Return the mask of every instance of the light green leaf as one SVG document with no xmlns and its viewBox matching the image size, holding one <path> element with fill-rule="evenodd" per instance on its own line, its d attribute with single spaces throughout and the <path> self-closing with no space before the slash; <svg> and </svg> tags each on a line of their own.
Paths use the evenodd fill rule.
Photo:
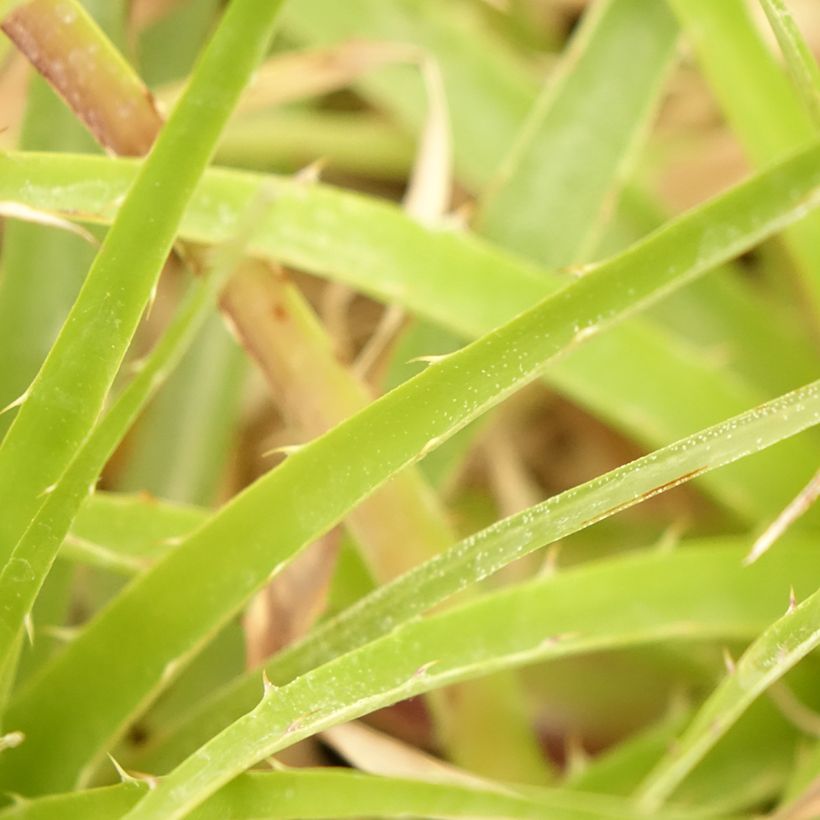
<svg viewBox="0 0 820 820">
<path fill-rule="evenodd" d="M 470 1 L 450 0 L 445 4 L 432 0 L 348 0 L 344 5 L 321 0 L 301 0 L 288 6 L 283 15 L 283 26 L 287 34 L 300 41 L 314 45 L 326 45 L 352 39 L 367 39 L 384 42 L 411 43 L 422 48 L 434 58 L 442 71 L 452 125 L 457 173 L 474 190 L 483 186 L 511 145 L 537 94 L 538 82 L 528 73 L 519 56 L 511 51 L 494 31 L 482 24 Z M 378 105 L 415 132 L 421 132 L 426 117 L 426 95 L 417 71 L 411 68 L 395 67 L 364 77 L 357 85 Z"/>
<path fill-rule="evenodd" d="M 763 41 L 752 20 L 745 0 L 667 0 L 679 18 L 686 35 L 694 48 L 702 70 L 716 95 L 730 126 L 737 134 L 753 162 L 760 167 L 816 140 L 817 132 L 797 93 Z M 785 239 L 803 275 L 803 283 L 817 314 L 820 310 L 820 243 L 816 242 L 820 231 L 820 218 L 815 215 L 786 233 Z"/>
<path fill-rule="evenodd" d="M 256 762 L 320 730 L 431 689 L 507 667 L 593 650 L 671 640 L 748 639 L 774 613 L 792 581 L 805 591 L 816 585 L 820 570 L 811 550 L 790 550 L 776 562 L 771 554 L 763 571 L 740 567 L 741 551 L 713 547 L 669 554 L 652 553 L 607 561 L 497 592 L 425 620 L 408 622 L 390 634 L 318 668 L 281 688 L 267 688 L 257 707 L 214 738 L 174 770 L 127 815 L 128 819 L 183 816 L 225 783 Z"/>
<path fill-rule="evenodd" d="M 501 245 L 551 267 L 580 262 L 589 256 L 606 210 L 629 171 L 632 160 L 645 135 L 672 58 L 677 35 L 677 24 L 665 4 L 656 0 L 603 0 L 591 5 L 555 74 L 551 76 L 523 127 L 512 150 L 487 191 L 476 223 L 479 231 Z"/>
<path fill-rule="evenodd" d="M 174 240 L 182 215 L 197 183 L 214 150 L 222 128 L 269 39 L 281 2 L 238 0 L 227 9 L 220 28 L 198 64 L 197 71 L 129 191 L 59 335 L 0 447 L 0 489 L 5 511 L 0 522 L 0 564 L 4 564 L 49 490 L 59 479 L 94 424 Z"/>
<path fill-rule="evenodd" d="M 171 379 L 147 410 L 133 437 L 129 459 L 118 482 L 117 489 L 127 491 L 147 491 L 162 498 L 182 503 L 207 505 L 215 502 L 234 439 L 248 366 L 244 352 L 227 330 L 221 317 L 216 312 L 204 325 Z"/>
<path fill-rule="evenodd" d="M 776 36 L 793 82 L 802 96 L 805 105 L 818 128 L 820 128 L 820 68 L 802 35 L 784 0 L 759 0 Z"/>
<path fill-rule="evenodd" d="M 437 363 L 298 452 L 232 501 L 182 545 L 131 586 L 84 631 L 36 682 L 18 695 L 9 712 L 9 724 L 25 727 L 28 742 L 0 762 L 0 777 L 6 778 L 12 769 L 38 782 L 38 788 L 71 785 L 81 770 L 90 765 L 127 722 L 240 607 L 267 580 L 306 545 L 338 522 L 351 508 L 399 470 L 424 456 L 456 431 L 544 371 L 547 361 L 569 345 L 576 345 L 742 249 L 746 243 L 802 213 L 820 196 L 819 146 L 729 192 L 690 215 L 668 224 L 641 244 L 588 272 L 583 278 L 492 333 Z M 110 648 L 118 643 L 128 634 L 131 652 L 118 654 L 111 664 Z M 105 681 L 94 673 L 107 657 Z M 68 712 L 62 706 L 69 692 L 74 708 Z M 195 586 L 187 582 L 194 572 L 201 581 Z M 70 724 L 82 723 L 82 733 Z"/>
<path fill-rule="evenodd" d="M 216 249 L 212 275 L 193 281 L 175 318 L 130 383 L 86 440 L 57 484 L 48 491 L 47 497 L 0 572 L 0 664 L 7 661 L 18 635 L 77 512 L 85 498 L 92 493 L 102 469 L 146 402 L 164 381 L 182 356 L 212 309 L 221 289 L 244 255 L 246 235 L 226 248 Z M 262 203 L 250 215 L 255 216 Z"/>
<path fill-rule="evenodd" d="M 466 337 L 484 333 L 538 301 L 566 281 L 557 276 L 547 280 L 538 269 L 467 234 L 424 228 L 390 205 L 323 186 L 307 186 L 283 180 L 276 183 L 276 201 L 253 249 L 256 254 L 338 279 L 387 302 L 396 302 Z M 634 320 L 551 364 L 546 376 L 558 389 L 644 443 L 655 447 L 737 413 L 765 398 L 712 362 L 697 358 L 689 347 L 648 324 Z M 687 224 L 691 230 L 688 250 L 698 255 L 701 243 L 712 266 L 743 251 L 784 224 L 791 199 L 799 216 L 813 203 L 820 149 L 815 148 L 742 188 L 731 198 L 731 210 L 722 208 L 723 198 L 707 203 L 671 224 Z M 74 157 L 69 161 L 43 155 L 8 155 L 0 158 L 0 196 L 60 212 L 110 221 L 117 199 L 132 178 L 133 166 L 127 162 Z M 788 453 L 774 453 L 708 479 L 709 490 L 740 515 L 755 521 L 764 510 L 773 515 L 795 494 L 814 466 L 803 447 Z M 181 228 L 184 237 L 197 241 L 218 241 L 229 236 L 243 208 L 262 178 L 238 172 L 209 171 Z M 732 242 L 721 254 L 713 243 L 717 238 L 716 217 L 732 224 Z M 640 244 L 651 260 L 668 226 Z M 773 489 L 769 475 L 795 476 Z"/>
<path fill-rule="evenodd" d="M 817 646 L 820 642 L 820 591 L 816 591 L 807 599 L 795 607 L 791 605 L 785 615 L 764 631 L 745 652 L 735 667 L 705 703 L 673 749 L 650 774 L 639 791 L 638 801 L 644 810 L 653 811 L 659 807 L 720 738 L 724 735 L 751 703 Z"/>
<path fill-rule="evenodd" d="M 650 495 L 678 485 L 703 469 L 713 468 L 773 442 L 784 432 L 779 425 L 789 416 L 795 424 L 794 431 L 819 419 L 820 395 L 816 386 L 711 428 L 554 497 L 537 506 L 491 526 L 383 587 L 317 628 L 302 641 L 282 651 L 266 665 L 266 674 L 275 683 L 284 684 L 312 669 L 381 636 L 544 544 L 554 542 L 645 499 Z M 253 706 L 258 695 L 259 670 L 252 670 L 203 702 L 192 706 L 145 749 L 138 766 L 164 770 Z"/>
<path fill-rule="evenodd" d="M 135 494 L 96 492 L 82 504 L 60 553 L 63 558 L 130 574 L 142 569 L 171 549 L 207 518 L 207 511 L 200 508 L 162 502 L 146 494 Z"/>
<path fill-rule="evenodd" d="M 245 820 L 249 818 L 332 818 L 373 816 L 384 817 L 518 817 L 539 819 L 547 816 L 555 820 L 599 820 L 603 818 L 630 820 L 634 808 L 624 800 L 560 790 L 528 789 L 523 795 L 510 786 L 491 783 L 485 788 L 397 778 L 379 777 L 340 768 L 316 770 L 304 769 L 243 775 L 225 787 L 189 816 L 194 820 Z M 130 783 L 83 792 L 57 795 L 29 801 L 0 813 L 0 820 L 109 820 L 128 811 L 148 789 L 146 784 Z M 656 815 L 663 820 L 684 819 L 692 815 L 680 811 L 668 811 Z"/>
</svg>

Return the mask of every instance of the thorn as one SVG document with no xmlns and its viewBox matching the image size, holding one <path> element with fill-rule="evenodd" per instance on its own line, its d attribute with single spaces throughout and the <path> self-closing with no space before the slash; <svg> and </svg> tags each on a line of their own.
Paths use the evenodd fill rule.
<svg viewBox="0 0 820 820">
<path fill-rule="evenodd" d="M 41 493 L 39 497 L 43 497 L 47 496 L 51 494 L 56 490 L 58 486 L 58 482 L 56 482 L 46 487 Z"/>
<path fill-rule="evenodd" d="M 236 324 L 231 317 L 227 313 L 223 313 L 222 318 L 223 322 L 236 343 L 240 346 L 244 346 L 244 340 Z"/>
<path fill-rule="evenodd" d="M 0 416 L 18 407 L 22 406 L 28 398 L 30 394 L 30 388 L 27 388 L 19 397 L 10 403 L 0 411 Z"/>
<path fill-rule="evenodd" d="M 425 355 L 412 358 L 407 361 L 408 364 L 419 363 L 423 363 L 432 365 L 440 362 L 448 358 L 452 354 L 442 354 L 440 355 Z"/>
<path fill-rule="evenodd" d="M 576 265 L 571 265 L 565 268 L 561 271 L 575 278 L 581 279 L 598 265 L 595 264 L 574 264 Z"/>
<path fill-rule="evenodd" d="M 420 458 L 424 458 L 444 443 L 445 438 L 441 436 L 437 436 L 432 438 L 425 443 L 420 452 Z"/>
<path fill-rule="evenodd" d="M 266 759 L 267 765 L 274 771 L 281 772 L 285 772 L 290 771 L 295 767 L 291 767 L 285 764 L 273 756 Z"/>
<path fill-rule="evenodd" d="M 122 783 L 136 782 L 136 779 L 122 767 L 112 754 L 108 753 L 108 757 L 113 765 Z"/>
<path fill-rule="evenodd" d="M 68 627 L 53 625 L 41 627 L 42 634 L 60 641 L 67 643 L 74 640 L 81 631 L 79 627 Z"/>
<path fill-rule="evenodd" d="M 135 375 L 142 371 L 147 361 L 148 357 L 146 356 L 142 356 L 131 361 L 128 366 L 128 370 L 134 375 Z"/>
<path fill-rule="evenodd" d="M 576 632 L 566 632 L 547 636 L 542 640 L 541 645 L 543 647 L 553 647 L 565 641 L 580 638 L 580 633 Z"/>
<path fill-rule="evenodd" d="M 789 592 L 788 606 L 786 612 L 787 615 L 792 613 L 796 610 L 797 606 L 796 594 L 792 585 Z"/>
<path fill-rule="evenodd" d="M 327 158 L 319 158 L 304 167 L 295 173 L 293 178 L 295 182 L 306 184 L 313 184 L 319 182 L 322 174 L 327 164 Z"/>
<path fill-rule="evenodd" d="M 146 318 L 150 317 L 157 297 L 158 291 L 158 281 L 155 281 L 153 285 L 150 293 L 148 302 L 145 314 Z"/>
<path fill-rule="evenodd" d="M 569 776 L 577 776 L 588 768 L 590 758 L 577 732 L 572 732 L 566 737 L 565 744 L 565 749 L 567 772 Z"/>
<path fill-rule="evenodd" d="M 820 470 L 818 470 L 809 482 L 766 529 L 755 541 L 749 553 L 743 560 L 743 565 L 748 566 L 756 561 L 788 530 L 790 526 L 808 510 L 820 495 Z"/>
<path fill-rule="evenodd" d="M 675 549 L 679 544 L 684 533 L 688 527 L 688 523 L 683 519 L 678 519 L 669 525 L 662 533 L 656 545 L 657 550 L 662 553 L 668 553 Z"/>
<path fill-rule="evenodd" d="M 476 211 L 476 203 L 472 200 L 468 200 L 460 205 L 449 213 L 444 215 L 442 219 L 443 228 L 454 231 L 464 231 L 468 229 Z"/>
<path fill-rule="evenodd" d="M 723 659 L 726 670 L 729 675 L 733 675 L 736 670 L 736 665 L 734 659 L 731 654 L 728 648 L 724 646 L 723 649 Z"/>
<path fill-rule="evenodd" d="M 267 670 L 263 668 L 262 672 L 263 688 L 263 697 L 267 697 L 278 689 L 276 685 L 272 683 L 267 673 Z"/>
<path fill-rule="evenodd" d="M 27 612 L 23 621 L 25 630 L 30 646 L 34 647 L 35 631 L 33 620 L 30 612 Z"/>
<path fill-rule="evenodd" d="M 159 784 L 158 778 L 152 775 L 140 772 L 130 772 L 123 768 L 115 758 L 109 752 L 108 756 L 118 774 L 122 783 L 133 783 L 146 784 L 149 790 L 154 790 Z"/>
<path fill-rule="evenodd" d="M 438 660 L 434 660 L 424 664 L 415 671 L 412 678 L 417 678 L 425 676 L 431 668 L 441 662 Z"/>
<path fill-rule="evenodd" d="M 600 328 L 596 325 L 589 325 L 579 329 L 575 334 L 573 340 L 574 343 L 581 343 L 595 335 L 599 332 Z"/>
<path fill-rule="evenodd" d="M 15 808 L 20 808 L 28 805 L 33 801 L 16 792 L 5 791 L 1 793 L 11 800 Z"/>
<path fill-rule="evenodd" d="M 13 731 L 0 736 L 0 751 L 16 748 L 24 742 L 25 738 L 25 734 L 20 731 Z"/>
<path fill-rule="evenodd" d="M 267 457 L 279 454 L 286 456 L 291 456 L 298 452 L 306 446 L 305 444 L 296 444 L 292 445 L 287 445 L 279 446 L 262 453 L 262 457 Z"/>
<path fill-rule="evenodd" d="M 538 573 L 538 578 L 548 578 L 557 574 L 558 568 L 558 559 L 563 543 L 559 541 L 552 544 L 547 547 L 542 565 Z"/>
</svg>

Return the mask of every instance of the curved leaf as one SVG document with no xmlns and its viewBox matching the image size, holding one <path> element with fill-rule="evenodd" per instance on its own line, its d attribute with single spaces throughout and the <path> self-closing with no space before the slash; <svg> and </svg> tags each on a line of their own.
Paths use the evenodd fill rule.
<svg viewBox="0 0 820 820">
<path fill-rule="evenodd" d="M 58 480 L 94 424 L 168 254 L 189 199 L 216 146 L 219 134 L 248 78 L 268 42 L 282 0 L 238 0 L 230 5 L 216 34 L 199 63 L 193 79 L 125 197 L 68 318 L 0 446 L 0 496 L 4 501 L 4 514 L 0 520 L 0 566 L 4 564 L 49 490 Z"/>
<path fill-rule="evenodd" d="M 396 302 L 466 337 L 485 333 L 554 291 L 563 279 L 544 278 L 540 270 L 467 234 L 426 228 L 406 218 L 395 206 L 325 187 L 277 180 L 275 205 L 253 248 L 255 253 L 340 280 L 385 301 Z M 686 346 L 640 320 L 634 320 L 553 363 L 546 374 L 551 384 L 647 445 L 657 446 L 718 421 L 763 400 L 742 381 L 693 356 Z M 820 148 L 815 147 L 750 182 L 670 223 L 627 253 L 684 265 L 695 257 L 704 270 L 743 251 L 784 225 L 789 207 L 797 207 L 794 216 L 803 215 L 816 198 Z M 134 172 L 131 163 L 82 157 L 58 158 L 42 155 L 7 155 L 0 158 L 0 196 L 34 206 L 102 221 L 110 219 Z M 775 454 L 710 478 L 707 486 L 727 507 L 753 521 L 763 512 L 777 513 L 815 467 L 803 449 Z M 256 175 L 227 171 L 208 172 L 181 228 L 184 237 L 197 241 L 218 241 L 230 235 L 244 206 L 262 179 Z M 687 240 L 671 250 L 668 260 L 655 240 L 685 224 Z M 794 486 L 772 489 L 770 474 L 788 475 L 794 471 Z M 731 243 L 721 248 L 718 233 L 720 224 L 731 225 Z"/>
<path fill-rule="evenodd" d="M 639 804 L 647 811 L 654 811 L 669 797 L 692 769 L 731 727 L 752 702 L 810 652 L 820 644 L 820 590 L 797 606 L 790 605 L 786 614 L 764 631 L 745 652 L 732 671 L 705 703 L 673 749 L 650 774 L 639 791 Z"/>
<path fill-rule="evenodd" d="M 749 240 L 805 212 L 820 196 L 820 145 L 782 165 L 778 172 L 762 175 L 716 199 L 692 215 L 673 221 L 637 246 L 588 272 L 584 277 L 487 336 L 440 361 L 298 452 L 233 500 L 174 552 L 144 575 L 87 627 L 83 634 L 10 704 L 8 724 L 25 730 L 28 742 L 0 760 L 0 783 L 11 774 L 38 782 L 38 788 L 70 785 L 124 727 L 132 713 L 148 701 L 200 647 L 267 580 L 306 545 L 338 522 L 350 509 L 400 469 L 423 457 L 459 429 L 544 371 L 547 361 L 563 349 L 578 344 L 743 248 Z M 110 658 L 109 648 L 120 641 L 128 634 L 131 651 Z M 750 197 L 754 193 L 754 213 L 739 217 Z M 108 671 L 104 681 L 95 672 L 104 661 Z M 63 706 L 69 691 L 73 708 L 67 712 Z M 200 580 L 196 586 L 187 582 L 194 571 Z"/>
<path fill-rule="evenodd" d="M 556 496 L 535 507 L 490 526 L 391 583 L 380 588 L 328 622 L 320 625 L 305 639 L 279 653 L 265 665 L 266 675 L 275 683 L 284 684 L 314 668 L 379 637 L 546 543 L 554 542 L 660 492 L 674 487 L 705 469 L 711 469 L 772 442 L 786 431 L 780 426 L 790 418 L 797 429 L 820 420 L 820 391 L 817 385 L 718 425 Z M 258 695 L 259 669 L 250 671 L 204 701 L 191 707 L 143 750 L 137 765 L 164 771 L 254 705 Z"/>
<path fill-rule="evenodd" d="M 258 706 L 203 746 L 167 776 L 126 817 L 130 818 L 181 817 L 249 766 L 313 733 L 423 692 L 499 669 L 582 652 L 669 640 L 741 639 L 751 637 L 778 607 L 792 581 L 803 590 L 812 588 L 820 578 L 820 569 L 810 550 L 791 550 L 778 561 L 771 554 L 763 571 L 740 567 L 741 551 L 715 547 L 668 554 L 652 553 L 607 561 L 497 592 L 441 614 L 400 626 L 388 635 L 320 667 L 281 688 L 267 687 Z"/>
</svg>

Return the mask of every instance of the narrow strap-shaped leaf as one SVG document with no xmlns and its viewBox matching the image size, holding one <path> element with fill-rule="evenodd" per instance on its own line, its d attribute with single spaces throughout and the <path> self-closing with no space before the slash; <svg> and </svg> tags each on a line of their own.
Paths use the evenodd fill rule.
<svg viewBox="0 0 820 820">
<path fill-rule="evenodd" d="M 281 688 L 268 687 L 257 706 L 184 761 L 128 814 L 128 820 L 182 817 L 220 787 L 254 763 L 318 731 L 419 693 L 502 668 L 583 652 L 658 641 L 741 638 L 753 635 L 769 613 L 774 613 L 793 578 L 803 590 L 812 588 L 820 576 L 820 567 L 808 551 L 795 550 L 780 564 L 770 554 L 765 570 L 756 574 L 738 564 L 741 555 L 737 549 L 708 548 L 616 559 L 498 592 L 428 619 L 408 623 L 380 639 L 323 666 Z M 630 590 L 628 605 L 624 602 L 624 589 Z"/>
<path fill-rule="evenodd" d="M 398 0 L 386 4 L 380 0 L 348 0 L 344 5 L 316 0 L 302 0 L 288 5 L 283 15 L 283 26 L 286 32 L 298 41 L 315 45 L 329 45 L 351 39 L 366 39 L 419 46 L 436 59 L 442 71 L 452 120 L 456 166 L 459 177 L 472 188 L 479 189 L 486 183 L 511 145 L 537 94 L 537 83 L 506 44 L 488 28 L 471 25 L 462 2 L 441 3 L 436 0 Z M 365 76 L 356 86 L 381 108 L 393 114 L 406 126 L 420 132 L 425 120 L 425 93 L 416 71 L 397 67 Z"/>
<path fill-rule="evenodd" d="M 0 404 L 4 407 L 12 403 L 25 391 L 46 356 L 56 334 L 75 298 L 93 256 L 92 247 L 76 236 L 42 226 L 9 220 L 4 227 L 0 284 Z M 21 136 L 21 147 L 40 150 L 83 150 L 89 139 L 41 78 L 34 78 L 29 87 L 26 115 Z M 13 417 L 9 413 L 0 418 L 0 436 L 4 433 Z"/>
<path fill-rule="evenodd" d="M 11 551 L 44 499 L 43 493 L 55 484 L 94 424 L 174 240 L 181 219 L 195 187 L 212 154 L 223 126 L 269 39 L 282 0 L 236 0 L 230 4 L 217 31 L 199 63 L 190 84 L 128 192 L 64 326 L 0 447 L 0 495 L 5 505 L 0 525 L 0 564 L 5 564 Z"/>
<path fill-rule="evenodd" d="M 789 73 L 817 127 L 820 128 L 820 69 L 808 45 L 802 35 L 784 0 L 759 0 L 778 41 Z"/>
<path fill-rule="evenodd" d="M 175 318 L 132 380 L 87 439 L 41 507 L 0 573 L 0 665 L 4 664 L 81 504 L 93 491 L 102 469 L 148 400 L 167 378 L 212 310 L 219 292 L 244 255 L 246 236 L 226 248 L 218 250 L 211 275 L 193 282 Z"/>
<path fill-rule="evenodd" d="M 787 430 L 779 426 L 790 419 L 790 432 L 820 421 L 820 385 L 816 384 L 777 401 L 703 431 L 552 498 L 539 505 L 497 523 L 460 542 L 451 549 L 379 589 L 316 629 L 303 640 L 279 653 L 265 665 L 266 674 L 274 683 L 284 684 L 314 668 L 379 637 L 412 618 L 432 608 L 469 585 L 479 581 L 543 545 L 567 537 L 581 529 L 692 478 L 704 469 L 713 469 L 778 440 Z M 144 750 L 138 766 L 162 771 L 208 739 L 257 701 L 260 672 L 253 669 L 183 714 Z"/>
<path fill-rule="evenodd" d="M 222 305 L 247 349 L 285 400 L 291 422 L 310 436 L 317 435 L 348 416 L 350 403 L 356 410 L 368 403 L 370 393 L 347 373 L 331 350 L 330 344 L 297 290 L 280 282 L 265 265 L 248 262 L 242 276 L 238 271 L 226 287 Z M 224 431 L 218 410 L 232 399 L 229 383 L 214 369 L 223 360 L 238 353 L 222 327 L 216 326 L 211 334 L 217 344 L 191 351 L 199 356 L 210 353 L 205 374 L 200 367 L 200 384 L 188 379 L 183 400 L 171 394 L 165 407 L 165 429 L 177 446 L 142 447 L 143 465 L 160 466 L 147 474 L 149 490 L 178 492 L 170 496 L 203 503 L 208 499 L 190 493 L 195 487 L 189 466 L 193 461 L 199 483 L 209 478 L 203 456 L 213 450 L 215 435 L 196 442 L 197 425 L 190 420 L 190 414 Z M 417 475 L 407 472 L 359 506 L 350 516 L 351 527 L 370 558 L 377 577 L 395 577 L 396 571 L 421 562 L 453 539 L 448 522 Z M 99 32 L 87 31 L 87 58 L 76 69 L 72 60 L 55 81 L 77 114 L 111 150 L 129 154 L 133 147 L 117 128 L 119 111 L 132 109 L 144 138 L 160 128 L 156 113 L 144 111 L 147 94 L 141 92 L 142 82 L 134 73 L 126 77 L 115 95 L 88 83 L 88 77 L 129 75 L 126 64 Z M 445 99 L 438 70 L 431 61 L 421 65 L 429 90 L 429 124 L 421 141 L 419 160 L 411 178 L 404 206 L 410 216 L 421 220 L 440 215 L 450 196 L 450 151 Z M 533 736 L 528 745 L 522 741 L 531 734 L 529 727 L 512 711 L 491 730 L 501 747 L 506 733 L 516 737 L 493 761 L 506 761 L 504 772 L 543 781 L 543 758 Z M 465 763 L 476 747 L 472 742 L 459 742 L 461 724 L 477 728 L 478 723 L 472 716 L 459 720 L 464 710 L 455 708 L 440 735 L 456 759 Z M 280 83 L 293 87 L 294 77 L 306 74 L 309 86 L 312 72 L 305 67 L 318 65 L 327 79 L 327 61 L 312 54 L 302 57 L 280 58 Z M 27 46 L 30 58 L 53 44 L 36 26 L 19 19 L 18 41 Z M 376 44 L 369 55 L 377 62 L 408 58 L 408 49 Z M 55 57 L 66 59 L 67 49 L 54 45 Z M 367 67 L 368 61 L 352 60 L 357 72 Z M 65 529 L 65 525 L 47 529 L 54 534 Z M 477 685 L 485 689 L 494 685 L 488 680 Z M 62 0 L 68 10 L 76 0 Z M 362 46 L 348 46 L 348 51 L 362 51 Z M 104 96 L 94 107 L 95 92 Z M 487 698 L 499 702 L 497 691 Z M 361 353 L 365 360 L 372 348 Z M 166 467 L 169 457 L 175 468 Z"/>
<path fill-rule="evenodd" d="M 560 820 L 631 820 L 635 807 L 622 799 L 562 790 L 527 789 L 526 794 L 517 793 L 512 786 L 490 784 L 484 788 L 391 777 L 378 777 L 342 768 L 330 769 L 300 769 L 243 775 L 225 787 L 190 815 L 191 820 L 243 820 L 256 817 L 279 818 L 408 817 L 506 817 Z M 51 796 L 21 803 L 0 813 L 0 820 L 110 820 L 127 812 L 148 789 L 148 784 L 132 781 L 116 786 Z M 654 815 L 662 820 L 683 820 L 691 815 L 679 810 L 670 810 Z"/>
<path fill-rule="evenodd" d="M 349 510 L 399 470 L 417 460 L 481 414 L 542 373 L 551 357 L 595 334 L 741 250 L 748 241 L 806 212 L 820 197 L 819 147 L 791 159 L 772 174 L 759 176 L 716 199 L 692 215 L 675 220 L 629 251 L 595 268 L 584 277 L 502 327 L 432 366 L 296 453 L 233 500 L 174 552 L 133 584 L 95 620 L 10 707 L 7 724 L 25 730 L 28 741 L 0 759 L 0 782 L 10 783 L 12 773 L 35 789 L 69 786 L 139 710 L 246 600 L 307 544 L 335 525 Z M 758 204 L 752 224 L 737 225 L 751 190 Z M 109 649 L 128 635 L 131 650 L 111 658 Z M 104 680 L 94 672 L 104 661 L 108 670 Z M 70 697 L 74 708 L 64 709 L 65 698 Z M 200 583 L 187 582 L 195 571 Z"/>
<path fill-rule="evenodd" d="M 135 494 L 102 492 L 98 491 L 86 500 L 75 517 L 69 538 L 101 546 L 110 552 L 138 562 L 144 567 L 157 557 L 172 548 L 174 544 L 204 522 L 210 512 L 198 507 L 167 503 L 143 493 Z M 67 542 L 62 549 L 70 549 L 71 544 Z"/>
<path fill-rule="evenodd" d="M 764 631 L 744 653 L 733 669 L 697 713 L 692 723 L 664 759 L 650 774 L 639 791 L 639 804 L 647 811 L 654 811 L 669 797 L 688 774 L 757 698 L 815 648 L 820 644 L 820 591 L 816 591 L 799 605 L 790 604 L 787 613 Z"/>
<path fill-rule="evenodd" d="M 694 46 L 699 63 L 717 98 L 729 123 L 743 144 L 753 162 L 761 167 L 816 139 L 817 131 L 797 92 L 758 32 L 744 0 L 667 0 L 678 17 L 688 39 Z M 820 311 L 820 244 L 816 241 L 820 230 L 820 218 L 815 215 L 786 233 L 785 239 L 801 271 L 805 288 L 817 315 Z"/>
<path fill-rule="evenodd" d="M 622 184 L 654 110 L 673 55 L 678 32 L 676 21 L 664 2 L 653 0 L 600 0 L 586 12 L 580 31 L 571 42 L 555 76 L 551 75 L 500 171 L 496 183 L 490 185 L 478 216 L 477 230 L 501 245 L 554 268 L 579 262 L 589 254 L 604 211 Z"/>
<path fill-rule="evenodd" d="M 384 301 L 396 302 L 466 337 L 484 333 L 535 303 L 565 281 L 484 243 L 472 235 L 424 228 L 388 204 L 319 185 L 304 186 L 277 180 L 275 204 L 253 247 L 254 253 L 343 281 Z M 720 368 L 695 356 L 687 346 L 641 320 L 635 319 L 552 364 L 545 376 L 564 393 L 647 446 L 656 447 L 736 413 L 766 398 Z M 128 163 L 77 157 L 65 160 L 44 155 L 11 155 L 0 157 L 0 196 L 51 210 L 108 221 L 134 172 Z M 815 466 L 804 449 L 771 454 L 706 479 L 708 489 L 732 510 L 750 521 L 765 511 L 773 515 L 788 501 Z M 810 206 L 820 151 L 811 147 L 801 161 L 768 171 L 734 200 L 735 245 L 722 258 L 731 258 L 782 226 L 789 196 L 805 194 Z M 219 170 L 207 173 L 181 228 L 184 237 L 205 242 L 227 238 L 243 207 L 261 181 L 258 175 Z M 690 251 L 698 253 L 701 242 L 714 234 L 715 202 L 708 202 L 683 217 L 693 228 Z M 768 477 L 774 473 L 795 477 L 773 489 Z M 776 195 L 769 187 L 772 176 L 782 178 Z M 400 251 L 412 246 L 413 255 Z"/>
</svg>

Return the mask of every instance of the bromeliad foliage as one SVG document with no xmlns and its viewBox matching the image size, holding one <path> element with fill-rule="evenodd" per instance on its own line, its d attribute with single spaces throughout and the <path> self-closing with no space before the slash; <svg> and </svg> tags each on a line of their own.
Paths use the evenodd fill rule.
<svg viewBox="0 0 820 820">
<path fill-rule="evenodd" d="M 25 59 L 36 69 L 18 145 L 9 130 L 0 159 L 0 200 L 9 222 L 2 246 L 0 351 L 16 361 L 0 368 L 0 393 L 11 402 L 0 453 L 0 785 L 18 798 L 0 817 L 321 817 L 325 816 L 674 817 L 744 815 L 779 804 L 780 817 L 809 816 L 817 790 L 818 596 L 817 516 L 804 493 L 783 537 L 752 567 L 743 562 L 757 539 L 815 474 L 820 454 L 817 283 L 820 153 L 815 29 L 781 0 L 761 0 L 757 19 L 743 1 L 590 0 L 571 36 L 564 3 L 414 0 L 99 2 L 23 0 L 0 5 L 9 58 L 0 83 L 19 90 Z M 352 768 L 330 770 L 324 730 L 360 718 L 395 736 L 337 748 Z M 416 168 L 410 187 L 473 202 L 445 217 L 398 207 L 394 183 Z M 680 115 L 679 101 L 708 111 L 735 163 L 719 181 L 700 164 L 713 148 L 715 129 Z M 320 144 L 328 149 L 328 183 L 293 166 Z M 93 259 L 78 237 L 58 231 L 68 221 L 86 226 L 102 241 Z M 665 707 L 683 692 L 688 705 L 670 720 Z M 597 755 L 579 772 L 578 743 Z M 59 116 L 76 130 L 48 133 Z M 747 734 L 768 736 L 752 754 Z M 452 137 L 455 181 L 444 156 Z M 98 156 L 81 126 L 111 155 Z"/>
</svg>

